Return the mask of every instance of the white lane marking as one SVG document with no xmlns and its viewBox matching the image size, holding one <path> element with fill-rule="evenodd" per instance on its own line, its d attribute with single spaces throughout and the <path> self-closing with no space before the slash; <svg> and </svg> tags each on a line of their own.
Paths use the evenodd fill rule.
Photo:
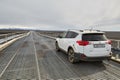
<svg viewBox="0 0 120 80">
<path fill-rule="evenodd" d="M 38 79 L 41 80 L 40 70 L 39 67 L 38 60 L 37 56 L 36 49 L 33 38 L 33 32 L 32 35 L 31 39 L 32 39 L 35 52 L 35 56 L 37 68 L 38 75 Z"/>
<path fill-rule="evenodd" d="M 0 74 L 0 79 L 4 73 L 13 60 L 17 54 L 20 49 L 20 46 L 15 53 L 6 66 Z M 19 45 L 22 46 L 24 44 Z"/>
</svg>

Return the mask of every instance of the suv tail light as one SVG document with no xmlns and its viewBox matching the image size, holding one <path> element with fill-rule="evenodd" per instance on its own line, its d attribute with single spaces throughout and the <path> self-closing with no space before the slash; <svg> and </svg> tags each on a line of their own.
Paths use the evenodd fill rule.
<svg viewBox="0 0 120 80">
<path fill-rule="evenodd" d="M 107 41 L 108 44 L 112 44 L 112 41 L 110 40 Z"/>
<path fill-rule="evenodd" d="M 82 46 L 86 46 L 90 44 L 89 43 L 88 41 L 83 41 L 79 40 L 75 42 Z"/>
</svg>

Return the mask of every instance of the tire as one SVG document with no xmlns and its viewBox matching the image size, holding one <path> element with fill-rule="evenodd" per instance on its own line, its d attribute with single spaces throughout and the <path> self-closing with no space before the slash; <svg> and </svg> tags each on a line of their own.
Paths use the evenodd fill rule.
<svg viewBox="0 0 120 80">
<path fill-rule="evenodd" d="M 58 43 L 56 42 L 55 46 L 56 44 L 56 51 L 59 52 L 60 50 Z"/>
<path fill-rule="evenodd" d="M 76 59 L 75 58 L 75 54 L 73 49 L 71 47 L 68 51 L 68 58 L 69 62 L 73 63 L 73 64 L 79 61 Z"/>
</svg>

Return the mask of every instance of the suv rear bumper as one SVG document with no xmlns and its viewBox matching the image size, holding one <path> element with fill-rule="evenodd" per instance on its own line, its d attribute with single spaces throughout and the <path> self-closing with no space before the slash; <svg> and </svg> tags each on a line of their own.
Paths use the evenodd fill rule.
<svg viewBox="0 0 120 80">
<path fill-rule="evenodd" d="M 76 53 L 75 57 L 77 58 L 75 59 L 86 61 L 96 61 L 109 60 L 111 59 L 111 55 L 107 56 L 94 57 L 88 57 L 83 54 L 79 53 Z"/>
<path fill-rule="evenodd" d="M 108 56 L 106 57 L 92 57 L 80 58 L 80 60 L 89 61 L 99 61 L 106 60 L 110 60 L 111 59 L 110 55 L 108 58 Z"/>
</svg>

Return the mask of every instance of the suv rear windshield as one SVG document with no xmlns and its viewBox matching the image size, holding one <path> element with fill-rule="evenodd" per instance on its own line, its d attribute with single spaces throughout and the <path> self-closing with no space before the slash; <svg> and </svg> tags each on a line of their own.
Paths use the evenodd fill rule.
<svg viewBox="0 0 120 80">
<path fill-rule="evenodd" d="M 83 34 L 82 36 L 82 40 L 87 41 L 106 41 L 107 40 L 106 36 L 102 33 L 93 33 L 91 34 Z"/>
</svg>

